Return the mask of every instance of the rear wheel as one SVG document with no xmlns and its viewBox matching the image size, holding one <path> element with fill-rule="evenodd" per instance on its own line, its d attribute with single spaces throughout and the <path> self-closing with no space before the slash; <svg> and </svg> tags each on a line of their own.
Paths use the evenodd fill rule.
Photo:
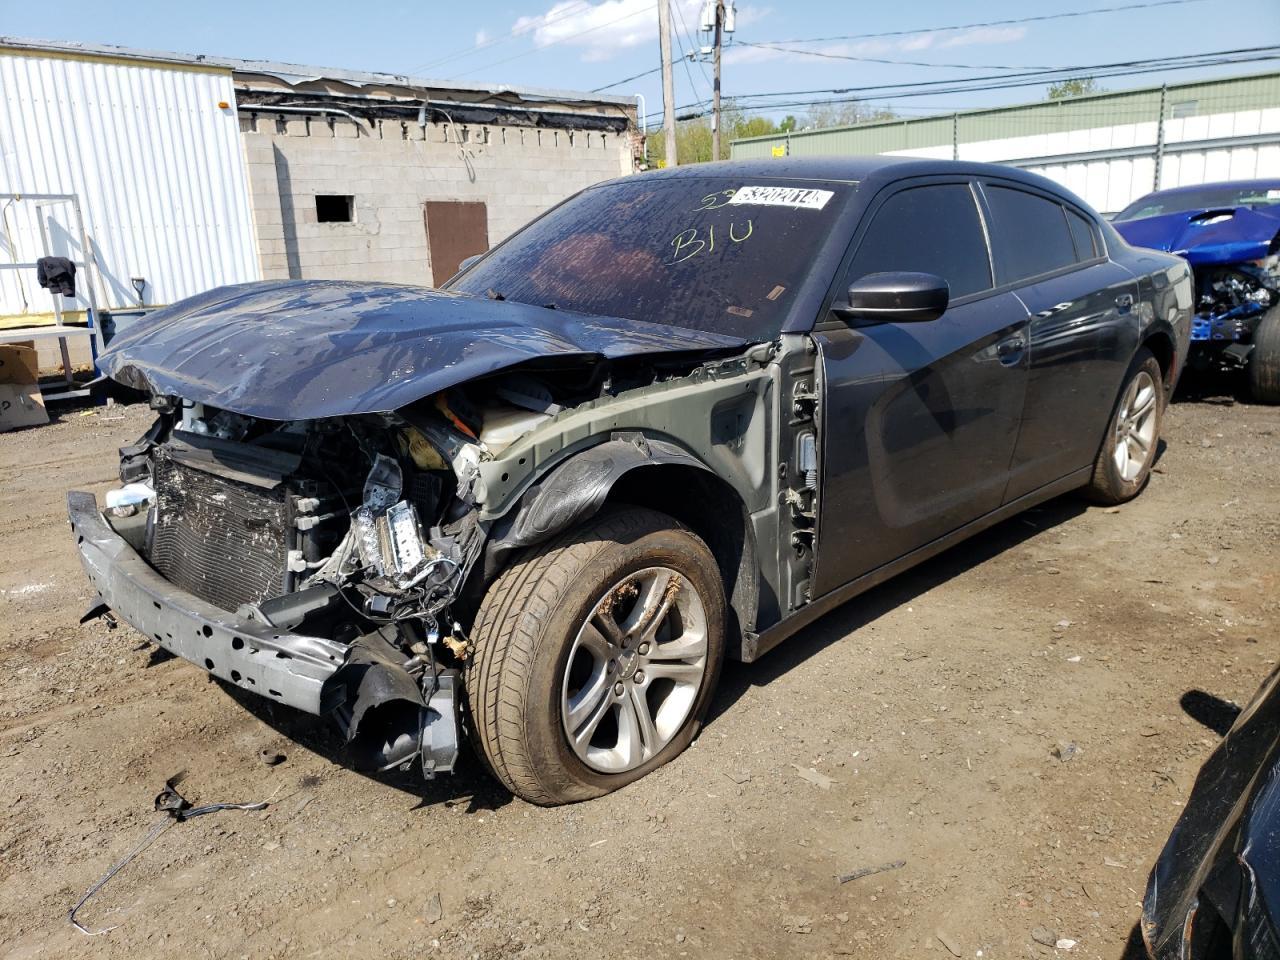
<svg viewBox="0 0 1280 960">
<path fill-rule="evenodd" d="M 1262 318 L 1255 329 L 1252 339 L 1253 347 L 1249 357 L 1247 372 L 1251 398 L 1260 403 L 1280 404 L 1280 305 L 1271 308 Z"/>
<path fill-rule="evenodd" d="M 1096 461 L 1086 495 L 1095 502 L 1103 504 L 1119 504 L 1134 498 L 1147 483 L 1155 459 L 1165 402 L 1162 374 L 1158 361 L 1147 349 L 1141 348 L 1131 365 Z"/>
<path fill-rule="evenodd" d="M 569 534 L 524 555 L 495 581 L 482 601 L 472 637 L 476 649 L 467 662 L 465 680 L 475 742 L 491 770 L 511 791 L 532 803 L 551 805 L 596 797 L 628 784 L 675 757 L 692 741 L 709 706 L 724 647 L 724 597 L 715 559 L 702 541 L 672 518 L 646 508 L 610 509 Z"/>
</svg>

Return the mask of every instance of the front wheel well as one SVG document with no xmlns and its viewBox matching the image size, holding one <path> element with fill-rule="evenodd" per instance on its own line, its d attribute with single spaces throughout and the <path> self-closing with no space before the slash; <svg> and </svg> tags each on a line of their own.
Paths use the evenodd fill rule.
<svg viewBox="0 0 1280 960">
<path fill-rule="evenodd" d="M 741 498 L 727 482 L 707 470 L 684 464 L 655 464 L 632 469 L 618 479 L 609 492 L 606 502 L 647 507 L 673 517 L 700 537 L 715 556 L 725 590 L 727 604 L 727 650 L 730 656 L 737 658 L 743 630 L 754 629 L 759 601 L 759 570 L 755 540 L 748 512 Z"/>
</svg>

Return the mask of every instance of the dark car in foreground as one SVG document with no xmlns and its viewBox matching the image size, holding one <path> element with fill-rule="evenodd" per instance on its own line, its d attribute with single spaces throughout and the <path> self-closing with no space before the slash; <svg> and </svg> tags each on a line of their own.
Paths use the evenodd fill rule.
<svg viewBox="0 0 1280 960">
<path fill-rule="evenodd" d="M 1138 199 L 1114 217 L 1115 229 L 1133 245 L 1172 252 L 1185 258 L 1193 268 L 1196 302 L 1188 364 L 1190 369 L 1244 373 L 1253 400 L 1280 404 L 1280 180 L 1254 180 L 1186 186 L 1155 192 Z"/>
<path fill-rule="evenodd" d="M 1280 953 L 1280 669 L 1270 674 L 1202 767 L 1185 806 L 1150 875 L 1143 905 L 1142 934 L 1149 952 L 1155 960 L 1276 960 Z"/>
<path fill-rule="evenodd" d="M 143 438 L 121 451 L 121 481 L 104 516 L 90 494 L 69 494 L 70 518 L 85 568 L 102 601 L 152 640 L 241 689 L 338 721 L 355 765 L 376 770 L 419 763 L 428 776 L 452 768 L 464 728 L 495 775 L 517 795 L 544 805 L 598 797 L 674 758 L 697 734 L 725 656 L 749 662 L 835 606 L 1001 519 L 1073 489 L 1114 505 L 1139 494 L 1154 463 L 1163 409 L 1187 352 L 1192 302 L 1188 265 L 1174 256 L 1132 248 L 1077 198 L 1038 176 L 993 166 L 877 157 L 705 165 L 615 180 L 575 195 L 467 266 L 441 290 L 379 284 L 286 281 L 222 288 L 156 313 L 115 340 L 101 362 L 110 377 L 148 394 L 159 418 Z"/>
</svg>

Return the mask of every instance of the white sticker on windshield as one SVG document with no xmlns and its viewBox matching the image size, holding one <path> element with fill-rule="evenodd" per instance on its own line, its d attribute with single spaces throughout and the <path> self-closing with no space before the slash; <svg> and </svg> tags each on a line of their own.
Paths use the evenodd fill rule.
<svg viewBox="0 0 1280 960">
<path fill-rule="evenodd" d="M 739 205 L 783 206 L 802 209 L 821 210 L 834 195 L 832 191 L 810 188 L 750 185 L 738 188 L 728 204 Z"/>
</svg>

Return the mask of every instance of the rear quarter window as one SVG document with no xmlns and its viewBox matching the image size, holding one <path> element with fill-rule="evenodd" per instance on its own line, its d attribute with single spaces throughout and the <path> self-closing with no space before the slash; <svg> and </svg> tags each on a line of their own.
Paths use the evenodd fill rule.
<svg viewBox="0 0 1280 960">
<path fill-rule="evenodd" d="M 992 240 L 999 284 L 1009 283 L 1050 272 L 1077 263 L 1076 247 L 1064 207 L 1059 203 L 1019 189 L 988 184 L 985 190 L 992 217 Z"/>
<path fill-rule="evenodd" d="M 1083 216 L 1070 208 L 1066 208 L 1068 225 L 1075 245 L 1076 257 L 1078 261 L 1087 261 L 1097 257 L 1097 243 L 1092 224 Z"/>
</svg>

